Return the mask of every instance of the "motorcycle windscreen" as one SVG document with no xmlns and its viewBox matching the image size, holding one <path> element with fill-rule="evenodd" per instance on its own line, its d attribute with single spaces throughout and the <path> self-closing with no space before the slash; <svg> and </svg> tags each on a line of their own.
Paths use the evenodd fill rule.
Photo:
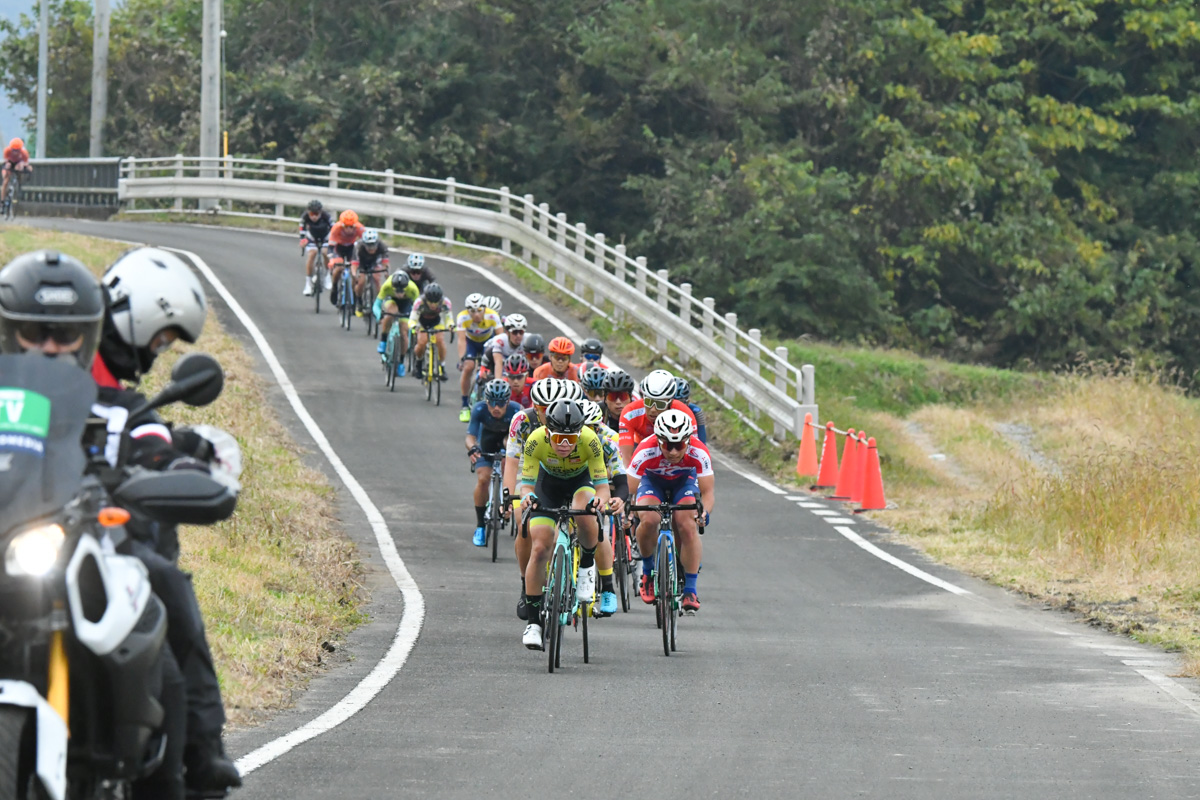
<svg viewBox="0 0 1200 800">
<path fill-rule="evenodd" d="M 33 355 L 0 355 L 0 507 L 4 510 L 0 533 L 58 511 L 76 495 L 87 464 L 82 441 L 87 420 L 97 393 L 96 386 L 90 374 L 67 362 Z"/>
</svg>

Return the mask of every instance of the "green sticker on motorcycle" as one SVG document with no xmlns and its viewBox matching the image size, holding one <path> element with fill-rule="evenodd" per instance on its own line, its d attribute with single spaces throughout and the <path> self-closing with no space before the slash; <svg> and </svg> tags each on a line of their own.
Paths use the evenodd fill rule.
<svg viewBox="0 0 1200 800">
<path fill-rule="evenodd" d="M 48 434 L 50 422 L 51 404 L 48 398 L 38 393 L 20 388 L 8 388 L 0 387 L 0 433 L 17 434 L 44 439 Z"/>
</svg>

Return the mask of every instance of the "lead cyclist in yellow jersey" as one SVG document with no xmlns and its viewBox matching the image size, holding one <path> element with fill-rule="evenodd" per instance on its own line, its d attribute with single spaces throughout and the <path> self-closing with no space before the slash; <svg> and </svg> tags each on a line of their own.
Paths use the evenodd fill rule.
<svg viewBox="0 0 1200 800">
<path fill-rule="evenodd" d="M 479 293 L 472 293 L 466 297 L 463 310 L 458 313 L 456 320 L 456 330 L 462 333 L 457 345 L 461 375 L 462 408 L 459 421 L 468 422 L 470 417 L 469 398 L 472 382 L 475 378 L 476 361 L 484 355 L 486 343 L 495 335 L 504 331 L 499 315 L 485 305 L 485 297 Z"/>
<path fill-rule="evenodd" d="M 567 506 L 582 511 L 594 500 L 599 508 L 608 509 L 610 493 L 602 442 L 596 433 L 585 426 L 585 414 L 579 403 L 573 400 L 561 399 L 553 402 L 546 410 L 544 427 L 538 428 L 526 440 L 521 471 L 520 491 L 523 509 L 529 509 L 535 499 L 540 506 L 548 508 Z M 525 575 L 527 626 L 521 639 L 528 649 L 542 649 L 540 615 L 547 564 L 556 536 L 554 519 L 538 514 L 535 508 L 529 523 L 531 552 Z M 576 522 L 581 553 L 576 594 L 581 603 L 593 602 L 596 580 L 595 554 L 599 535 L 598 523 L 594 517 L 580 516 Z"/>
</svg>

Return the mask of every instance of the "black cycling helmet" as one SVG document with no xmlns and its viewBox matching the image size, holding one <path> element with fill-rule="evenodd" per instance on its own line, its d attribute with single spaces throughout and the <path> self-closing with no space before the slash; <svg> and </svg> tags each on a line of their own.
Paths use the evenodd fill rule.
<svg viewBox="0 0 1200 800">
<path fill-rule="evenodd" d="M 676 391 L 675 398 L 686 403 L 690 397 L 690 385 L 687 380 L 681 377 L 675 377 Z"/>
<path fill-rule="evenodd" d="M 397 270 L 392 274 L 390 278 L 393 290 L 398 294 L 403 292 L 410 282 L 410 278 L 405 270 Z"/>
<path fill-rule="evenodd" d="M 104 291 L 98 279 L 79 260 L 52 250 L 41 250 L 17 256 L 0 270 L 0 353 L 22 353 L 28 351 L 22 340 L 39 346 L 49 338 L 64 346 L 79 344 L 59 357 L 73 359 L 82 369 L 89 369 L 94 358 L 101 333 L 106 307 Z"/>
<path fill-rule="evenodd" d="M 604 388 L 607 393 L 632 393 L 634 388 L 634 382 L 631 376 L 623 370 L 616 369 L 608 371 L 606 376 Z"/>
<path fill-rule="evenodd" d="M 547 409 L 545 417 L 545 427 L 552 433 L 579 433 L 585 425 L 586 415 L 581 405 L 576 401 L 564 398 L 554 401 Z"/>
<path fill-rule="evenodd" d="M 490 405 L 499 405 L 508 403 L 511 399 L 511 387 L 507 381 L 499 379 L 495 379 L 490 381 L 485 385 L 483 395 L 486 402 Z"/>
<path fill-rule="evenodd" d="M 522 348 L 526 353 L 535 354 L 544 354 L 546 345 L 544 339 L 540 334 L 532 333 L 527 333 L 522 343 Z"/>
<path fill-rule="evenodd" d="M 321 201 L 317 199 L 313 199 L 308 202 L 307 207 L 307 211 L 316 213 L 317 212 L 321 212 L 323 209 L 323 205 Z"/>
<path fill-rule="evenodd" d="M 525 375 L 529 372 L 529 363 L 525 356 L 520 352 L 514 352 L 505 359 L 503 367 L 504 376 L 513 377 Z"/>
<path fill-rule="evenodd" d="M 429 283 L 424 290 L 424 297 L 427 302 L 434 303 L 441 303 L 444 298 L 444 292 L 438 283 Z"/>
<path fill-rule="evenodd" d="M 585 391 L 589 392 L 598 391 L 606 391 L 605 387 L 607 379 L 608 371 L 598 366 L 587 370 L 582 377 L 581 382 Z"/>
<path fill-rule="evenodd" d="M 583 355 L 593 354 L 596 355 L 602 355 L 604 351 L 602 343 L 596 338 L 588 338 L 583 343 L 580 349 Z"/>
</svg>

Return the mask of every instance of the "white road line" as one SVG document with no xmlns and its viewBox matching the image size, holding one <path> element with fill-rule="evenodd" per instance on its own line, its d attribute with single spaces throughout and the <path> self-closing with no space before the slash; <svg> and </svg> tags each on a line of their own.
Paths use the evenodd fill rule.
<svg viewBox="0 0 1200 800">
<path fill-rule="evenodd" d="M 856 524 L 856 521 L 852 519 L 844 517 L 822 517 L 823 520 L 832 524 Z"/>
<path fill-rule="evenodd" d="M 841 516 L 842 512 L 830 509 L 825 509 L 817 505 L 817 507 L 809 513 L 811 513 L 817 516 Z M 811 506 L 801 506 L 803 507 L 812 508 Z"/>
<path fill-rule="evenodd" d="M 893 556 L 867 541 L 850 528 L 846 527 L 839 527 L 835 529 L 849 540 L 863 549 L 881 559 L 918 578 L 955 594 L 962 595 L 972 595 L 973 593 L 921 570 Z"/>
<path fill-rule="evenodd" d="M 424 598 L 397 551 L 389 530 L 381 513 L 338 456 L 322 431 L 305 407 L 289 377 L 258 327 L 204 261 L 194 253 L 176 248 L 163 248 L 188 256 L 251 335 L 296 414 L 369 520 L 381 554 L 404 600 L 404 610 L 394 639 L 388 651 L 367 676 L 336 704 L 308 723 L 266 744 L 237 760 L 236 765 L 244 776 L 285 754 L 299 745 L 336 727 L 367 705 L 395 676 L 404 664 L 419 635 L 425 612 Z"/>
</svg>

